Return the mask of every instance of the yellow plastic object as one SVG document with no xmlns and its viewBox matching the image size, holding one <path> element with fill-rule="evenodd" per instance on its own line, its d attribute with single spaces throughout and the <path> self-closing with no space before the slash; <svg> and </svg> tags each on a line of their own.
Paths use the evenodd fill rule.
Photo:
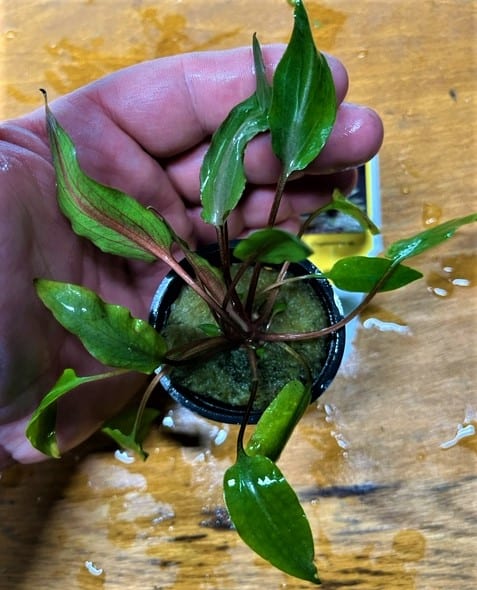
<svg viewBox="0 0 477 590">
<path fill-rule="evenodd" d="M 317 267 L 324 271 L 329 270 L 337 260 L 345 256 L 358 255 L 376 255 L 381 248 L 382 241 L 380 236 L 373 236 L 369 231 L 365 231 L 353 220 L 341 214 L 334 215 L 332 214 L 323 220 L 321 216 L 304 237 L 304 241 L 314 250 L 310 259 Z M 355 189 L 349 197 L 354 202 L 365 209 L 368 215 L 379 228 L 381 224 L 380 189 L 379 180 L 379 165 L 378 158 L 376 157 L 359 169 L 358 183 Z"/>
</svg>

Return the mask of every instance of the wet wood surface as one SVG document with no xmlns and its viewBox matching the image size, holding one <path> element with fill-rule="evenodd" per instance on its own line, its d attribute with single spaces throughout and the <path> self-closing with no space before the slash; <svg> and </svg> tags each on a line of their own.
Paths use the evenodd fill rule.
<svg viewBox="0 0 477 590">
<path fill-rule="evenodd" d="M 302 498 L 315 535 L 318 567 L 325 589 L 471 590 L 477 586 L 476 436 L 469 436 L 446 448 L 460 425 L 477 425 L 476 362 L 475 232 L 464 228 L 453 241 L 414 261 L 427 277 L 401 294 L 383 294 L 359 321 L 354 344 L 339 375 L 317 405 L 311 407 L 281 460 L 281 467 Z M 280 574 L 252 554 L 228 527 L 220 489 L 223 472 L 233 459 L 235 428 L 203 421 L 172 407 L 168 427 L 154 430 L 148 441 L 149 461 L 123 464 L 99 438 L 61 460 L 30 466 L 16 466 L 0 474 L 0 589 L 117 590 L 206 590 L 299 589 L 309 585 Z M 449 218 L 467 213 L 476 206 L 475 145 L 475 2 L 460 0 L 436 1 L 380 0 L 307 2 L 319 46 L 343 59 L 351 75 L 350 100 L 374 106 L 383 117 L 387 137 L 380 154 L 384 237 L 385 243 L 420 230 L 432 217 Z M 18 114 L 34 106 L 36 88 L 47 83 L 57 95 L 120 66 L 165 53 L 248 44 L 252 31 L 259 31 L 262 42 L 286 41 L 291 27 L 290 8 L 284 0 L 123 2 L 46 2 L 36 5 L 20 0 L 3 8 L 1 63 L 4 117 Z"/>
</svg>

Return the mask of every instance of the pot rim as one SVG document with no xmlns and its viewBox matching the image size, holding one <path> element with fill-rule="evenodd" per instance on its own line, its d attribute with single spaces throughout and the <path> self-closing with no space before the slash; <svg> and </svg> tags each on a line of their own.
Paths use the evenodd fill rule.
<svg viewBox="0 0 477 590">
<path fill-rule="evenodd" d="M 245 412 L 246 406 L 233 406 L 196 393 L 185 387 L 179 388 L 172 384 L 169 374 L 160 378 L 160 386 L 177 402 L 200 415 L 218 422 L 233 423 L 238 424 L 242 422 Z M 343 357 L 345 347 L 346 329 L 344 327 L 326 336 L 328 347 L 326 357 L 319 375 L 313 382 L 311 403 L 317 400 L 330 385 L 337 373 Z M 160 329 L 167 319 L 169 307 L 177 297 L 185 282 L 173 271 L 170 271 L 159 284 L 151 302 L 149 317 L 149 322 L 156 330 Z M 319 298 L 328 318 L 329 324 L 338 322 L 343 316 L 343 311 L 339 297 L 329 281 L 324 278 L 315 278 L 308 281 Z M 319 272 L 318 268 L 308 260 L 290 264 L 290 270 L 299 268 L 310 274 Z M 219 253 L 216 243 L 197 251 L 201 256 L 212 258 Z M 253 410 L 250 414 L 249 423 L 253 424 L 257 422 L 265 408 L 260 410 Z M 186 268 L 190 268 L 189 263 L 185 259 L 180 264 Z M 233 241 L 231 247 L 238 242 Z"/>
</svg>

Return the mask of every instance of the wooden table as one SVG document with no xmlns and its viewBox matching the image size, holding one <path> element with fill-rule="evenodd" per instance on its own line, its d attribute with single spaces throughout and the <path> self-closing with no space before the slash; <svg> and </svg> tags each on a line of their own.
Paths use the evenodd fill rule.
<svg viewBox="0 0 477 590">
<path fill-rule="evenodd" d="M 460 422 L 477 423 L 476 368 L 475 238 L 468 227 L 449 243 L 415 261 L 427 277 L 401 294 L 382 295 L 362 319 L 352 353 L 335 382 L 300 425 L 280 465 L 302 497 L 317 541 L 317 561 L 325 590 L 346 587 L 357 589 L 471 590 L 477 586 L 476 555 L 476 435 L 444 450 L 440 445 L 453 437 Z M 223 472 L 233 459 L 235 430 L 192 418 L 175 410 L 176 428 L 153 431 L 147 445 L 152 454 L 146 463 L 121 464 L 98 440 L 57 462 L 13 468 L 0 475 L 0 589 L 11 590 L 117 590 L 210 590 L 295 589 L 309 587 L 275 571 L 251 553 L 225 524 L 220 487 Z M 476 204 L 475 145 L 475 3 L 463 0 L 368 0 L 307 2 L 319 47 L 340 57 L 350 70 L 350 100 L 367 103 L 381 112 L 387 133 L 381 155 L 384 239 L 388 242 L 421 229 L 430 213 L 442 213 L 442 220 L 468 213 Z M 43 2 L 36 4 L 20 0 L 4 8 L 2 63 L 3 115 L 12 116 L 41 103 L 36 88 L 47 83 L 52 96 L 128 63 L 166 53 L 249 44 L 251 32 L 259 31 L 262 43 L 288 39 L 291 23 L 290 8 L 284 0 L 190 1 Z M 439 279 L 451 265 L 450 279 Z"/>
</svg>

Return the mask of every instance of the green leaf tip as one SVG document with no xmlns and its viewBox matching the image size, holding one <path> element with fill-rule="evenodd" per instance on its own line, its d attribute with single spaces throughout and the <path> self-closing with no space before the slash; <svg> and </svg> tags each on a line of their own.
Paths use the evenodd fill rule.
<svg viewBox="0 0 477 590">
<path fill-rule="evenodd" d="M 204 158 L 200 173 L 201 199 L 203 208 L 201 215 L 204 222 L 218 226 L 224 224 L 229 215 L 237 206 L 244 192 L 246 184 L 246 179 L 243 160 L 246 147 L 255 136 L 268 130 L 268 113 L 271 96 L 270 88 L 265 75 L 265 68 L 260 46 L 255 35 L 253 41 L 253 51 L 256 79 L 256 91 L 248 98 L 234 107 L 213 135 L 211 144 Z"/>
<path fill-rule="evenodd" d="M 273 150 L 283 164 L 283 177 L 288 178 L 293 171 L 302 170 L 320 153 L 330 135 L 336 118 L 337 108 L 335 87 L 331 71 L 325 57 L 316 49 L 306 11 L 302 2 L 296 2 L 294 12 L 294 25 L 291 37 L 284 54 L 276 69 L 273 81 L 272 101 L 269 118 Z"/>
<path fill-rule="evenodd" d="M 331 270 L 324 274 L 334 283 L 337 288 L 351 292 L 370 293 L 389 271 L 390 274 L 379 287 L 378 292 L 398 289 L 416 280 L 422 278 L 422 273 L 412 268 L 381 257 L 355 256 L 350 256 L 339 260 L 335 263 Z"/>
<path fill-rule="evenodd" d="M 152 424 L 160 414 L 159 410 L 152 408 L 145 408 L 141 413 L 140 424 L 137 426 L 137 408 L 127 408 L 123 412 L 107 421 L 102 427 L 101 431 L 112 439 L 122 448 L 134 452 L 144 461 L 148 458 L 148 454 L 144 449 L 142 443 L 149 432 Z"/>
<path fill-rule="evenodd" d="M 472 213 L 462 217 L 452 219 L 423 231 L 409 238 L 405 238 L 397 241 L 390 245 L 386 252 L 386 256 L 391 259 L 400 261 L 420 254 L 452 237 L 460 227 L 477 221 L 477 213 Z"/>
<path fill-rule="evenodd" d="M 278 569 L 290 575 L 316 584 L 320 583 L 314 561 L 314 545 L 310 526 L 302 507 L 295 493 L 275 463 L 267 457 L 260 455 L 250 456 L 241 451 L 235 464 L 226 471 L 224 478 L 224 497 L 231 518 L 239 535 L 251 549 Z"/>
<path fill-rule="evenodd" d="M 168 259 L 175 236 L 165 221 L 131 197 L 119 190 L 101 184 L 84 173 L 77 160 L 76 147 L 71 138 L 56 119 L 48 105 L 47 93 L 44 89 L 40 89 L 45 99 L 46 122 L 57 182 L 57 196 L 60 209 L 69 220 L 75 233 L 89 240 L 105 252 L 128 258 L 153 261 L 159 258 Z"/>
<path fill-rule="evenodd" d="M 117 375 L 119 371 L 113 371 L 97 375 L 84 377 L 78 377 L 73 369 L 67 368 L 62 374 L 53 387 L 42 400 L 32 415 L 28 423 L 26 430 L 26 437 L 35 448 L 48 456 L 55 458 L 60 458 L 60 453 L 57 440 L 56 425 L 57 404 L 58 400 L 73 389 L 83 384 L 100 380 Z"/>
<path fill-rule="evenodd" d="M 376 235 L 380 234 L 380 230 L 363 209 L 351 201 L 337 189 L 333 193 L 331 203 L 321 209 L 320 212 L 331 210 L 339 211 L 351 217 L 357 221 L 363 229 L 369 231 L 372 235 Z"/>
</svg>

